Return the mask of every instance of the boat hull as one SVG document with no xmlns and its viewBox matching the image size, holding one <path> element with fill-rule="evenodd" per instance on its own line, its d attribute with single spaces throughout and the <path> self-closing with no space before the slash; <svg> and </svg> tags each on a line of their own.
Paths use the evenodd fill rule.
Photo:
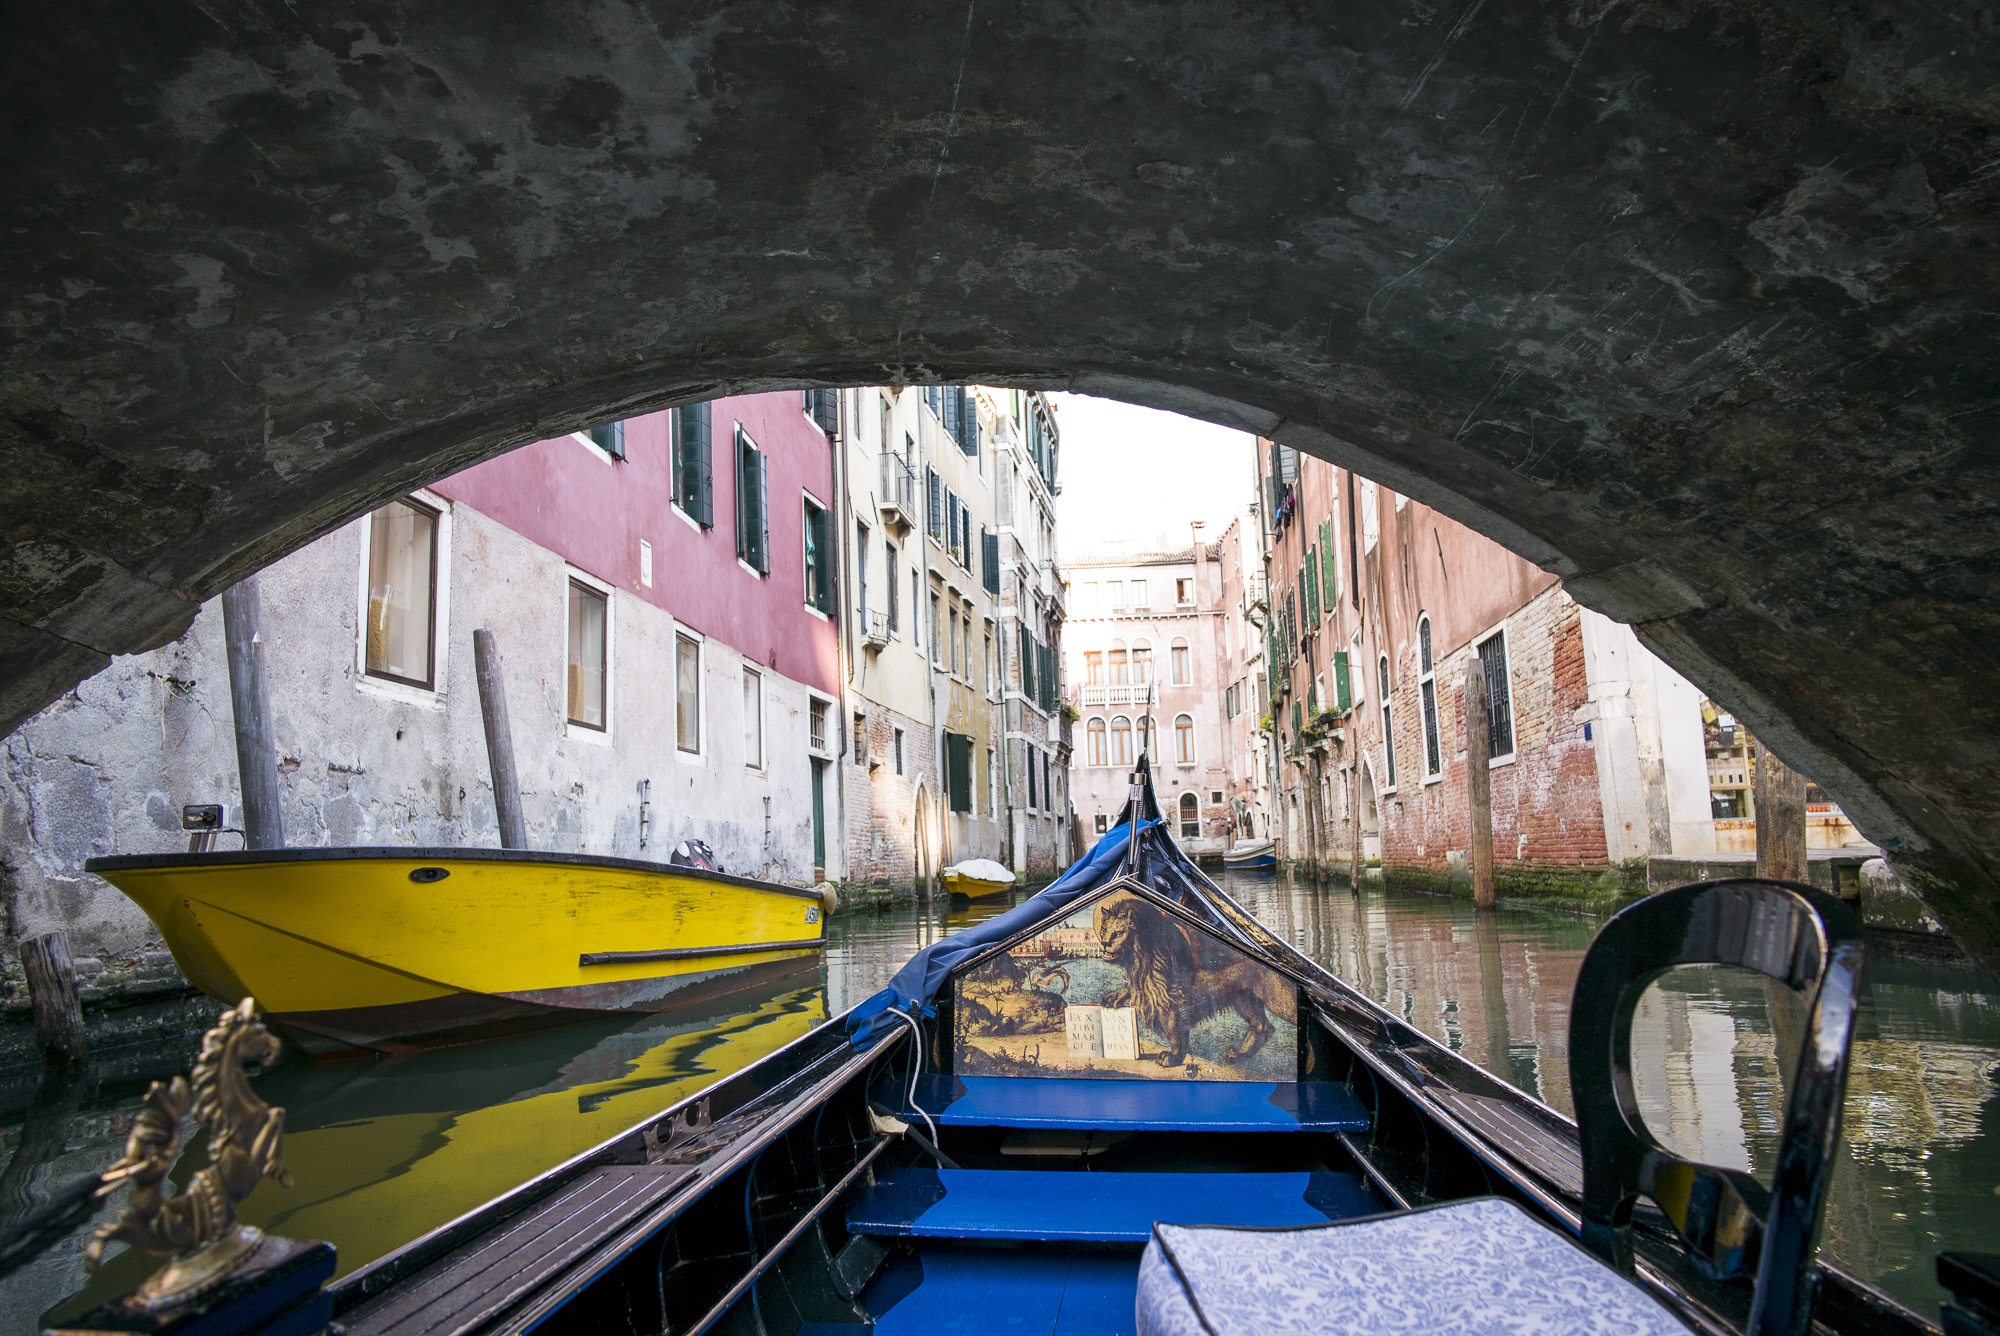
<svg viewBox="0 0 2000 1336">
<path fill-rule="evenodd" d="M 100 859 L 88 865 L 147 912 L 190 982 L 221 1001 L 253 996 L 277 1025 L 308 1051 L 392 1050 L 562 1022 L 584 1014 L 653 1012 L 700 1004 L 817 968 L 824 930 L 822 903 L 816 893 L 714 873 L 625 860 L 464 849 L 318 849 Z"/>
<path fill-rule="evenodd" d="M 1013 880 L 1004 881 L 984 879 L 956 874 L 941 874 L 942 885 L 952 894 L 961 895 L 974 899 L 1008 893 L 1016 884 Z"/>
<path fill-rule="evenodd" d="M 1239 845 L 1224 853 L 1223 858 L 1224 866 L 1231 870 L 1274 870 L 1276 866 L 1275 847 L 1270 841 L 1263 841 L 1255 845 Z"/>
</svg>

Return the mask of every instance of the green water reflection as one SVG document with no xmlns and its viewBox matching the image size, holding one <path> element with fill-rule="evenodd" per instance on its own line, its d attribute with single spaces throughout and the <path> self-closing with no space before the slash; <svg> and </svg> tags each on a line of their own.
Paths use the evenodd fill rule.
<svg viewBox="0 0 2000 1336">
<path fill-rule="evenodd" d="M 263 1186 L 244 1216 L 273 1231 L 335 1242 L 344 1274 L 773 1050 L 878 989 L 919 946 L 1007 909 L 1005 900 L 921 912 L 914 908 L 833 921 L 823 973 L 814 985 L 738 1003 L 711 1016 L 631 1023 L 627 1018 L 392 1058 L 330 1062 L 290 1061 L 256 1079 L 261 1094 L 288 1109 L 287 1151 L 296 1187 Z M 1930 1259 L 1942 1245 L 2000 1251 L 2000 1097 L 2000 990 L 1968 969 L 1881 958 L 1871 963 L 1848 1103 L 1848 1148 L 1836 1180 L 1824 1245 L 1830 1258 L 1928 1313 L 1936 1311 Z M 1373 892 L 1360 897 L 1259 877 L 1230 878 L 1230 889 L 1275 930 L 1406 1020 L 1559 1109 L 1569 1108 L 1565 1038 L 1572 983 L 1596 920 L 1514 909 L 1482 922 L 1460 901 Z M 1681 971 L 1646 997 L 1635 1033 L 1647 1119 L 1663 1139 L 1708 1161 L 1769 1170 L 1782 1098 L 1762 983 L 1723 971 Z M 0 1128 L 0 1210 L 14 1210 L 50 1187 L 100 1167 L 118 1154 L 147 1071 L 44 1099 Z M 69 1312 L 131 1286 L 153 1263 L 121 1255 L 86 1285 L 79 1239 L 0 1284 L 0 1330 L 26 1330 L 51 1304 Z M 162 1076 L 187 1056 L 169 1044 L 153 1057 Z M 201 1162 L 198 1146 L 175 1176 L 183 1181 Z"/>
</svg>

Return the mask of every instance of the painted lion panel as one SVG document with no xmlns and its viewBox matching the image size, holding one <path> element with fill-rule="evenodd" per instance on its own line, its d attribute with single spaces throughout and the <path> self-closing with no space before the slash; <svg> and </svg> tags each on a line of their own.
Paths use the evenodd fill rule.
<svg viewBox="0 0 2000 1336">
<path fill-rule="evenodd" d="M 955 988 L 956 1069 L 963 1076 L 1072 1076 L 1278 1082 L 1297 1080 L 1297 990 L 1283 976 L 1133 892 L 1117 890 L 1082 907 L 959 978 Z"/>
</svg>

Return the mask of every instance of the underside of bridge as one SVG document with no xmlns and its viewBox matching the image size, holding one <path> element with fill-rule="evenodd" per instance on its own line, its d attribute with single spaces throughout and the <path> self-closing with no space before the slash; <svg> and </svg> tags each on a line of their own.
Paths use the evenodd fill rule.
<svg viewBox="0 0 2000 1336">
<path fill-rule="evenodd" d="M 2000 964 L 2000 620 L 1995 423 L 1996 21 L 1992 5 L 1364 0 L 1337 6 L 1151 2 L 417 4 L 116 1 L 15 12 L 0 91 L 7 127 L 0 724 L 11 727 L 107 662 L 177 636 L 203 599 L 396 491 L 558 430 L 719 392 L 801 385 L 951 381 L 1075 389 L 1165 407 L 1269 434 L 1419 497 L 1562 575 L 1578 600 L 1622 620 L 1848 808 L 1977 956 Z"/>
</svg>

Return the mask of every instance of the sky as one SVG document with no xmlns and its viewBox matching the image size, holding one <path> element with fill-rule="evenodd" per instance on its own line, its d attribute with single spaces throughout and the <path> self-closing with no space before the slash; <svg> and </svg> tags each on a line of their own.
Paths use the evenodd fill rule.
<svg viewBox="0 0 2000 1336">
<path fill-rule="evenodd" d="M 1068 561 L 1114 553 L 1184 549 L 1190 544 L 1190 520 L 1204 520 L 1203 541 L 1218 539 L 1230 520 L 1251 505 L 1256 493 L 1254 438 L 1248 434 L 1166 412 L 1082 395 L 1053 393 L 1060 442 L 1057 535 L 1059 560 Z"/>
</svg>

